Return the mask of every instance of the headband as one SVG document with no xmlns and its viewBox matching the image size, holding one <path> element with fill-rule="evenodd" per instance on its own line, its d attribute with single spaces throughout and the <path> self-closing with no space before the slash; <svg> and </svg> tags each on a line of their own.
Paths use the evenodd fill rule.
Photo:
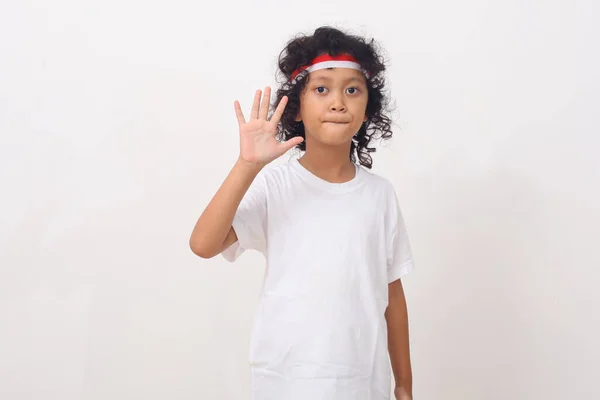
<svg viewBox="0 0 600 400">
<path fill-rule="evenodd" d="M 349 68 L 361 71 L 366 77 L 368 79 L 370 75 L 357 61 L 351 54 L 345 54 L 334 56 L 328 54 L 324 54 L 313 59 L 309 65 L 302 66 L 294 71 L 291 76 L 291 84 L 295 83 L 302 77 L 314 71 L 329 68 Z"/>
</svg>

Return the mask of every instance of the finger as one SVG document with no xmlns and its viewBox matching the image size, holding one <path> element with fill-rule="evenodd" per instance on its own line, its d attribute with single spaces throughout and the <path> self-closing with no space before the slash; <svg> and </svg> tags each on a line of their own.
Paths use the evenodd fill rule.
<svg viewBox="0 0 600 400">
<path fill-rule="evenodd" d="M 261 90 L 257 90 L 255 94 L 255 95 L 251 112 L 251 119 L 258 119 L 259 109 L 259 104 L 261 96 Z"/>
<path fill-rule="evenodd" d="M 263 98 L 259 115 L 259 118 L 265 120 L 267 119 L 268 113 L 270 106 L 271 89 L 268 85 L 264 90 L 264 94 Z"/>
<path fill-rule="evenodd" d="M 241 109 L 241 107 L 238 101 L 236 99 L 234 102 L 234 107 L 238 122 L 238 126 L 239 124 L 240 126 L 246 123 L 245 118 Z"/>
<path fill-rule="evenodd" d="M 278 105 L 272 116 L 270 121 L 274 124 L 277 125 L 279 122 L 282 116 L 288 100 L 288 96 L 283 96 Z"/>
</svg>

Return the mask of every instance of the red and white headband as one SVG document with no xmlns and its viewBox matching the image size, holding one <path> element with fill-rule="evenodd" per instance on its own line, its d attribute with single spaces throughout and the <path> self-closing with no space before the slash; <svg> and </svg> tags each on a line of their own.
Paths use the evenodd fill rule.
<svg viewBox="0 0 600 400">
<path fill-rule="evenodd" d="M 349 68 L 361 71 L 366 77 L 368 79 L 370 75 L 357 61 L 351 54 L 345 54 L 334 56 L 327 54 L 323 54 L 313 59 L 310 64 L 299 68 L 294 71 L 291 76 L 291 84 L 295 83 L 302 77 L 314 71 L 329 68 Z"/>
</svg>

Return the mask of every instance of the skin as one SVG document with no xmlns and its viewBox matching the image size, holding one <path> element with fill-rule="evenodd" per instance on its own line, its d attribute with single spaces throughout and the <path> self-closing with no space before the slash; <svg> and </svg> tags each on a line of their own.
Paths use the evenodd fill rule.
<svg viewBox="0 0 600 400">
<path fill-rule="evenodd" d="M 352 179 L 355 174 L 355 168 L 349 158 L 352 139 L 354 135 L 359 129 L 362 123 L 367 120 L 366 111 L 368 95 L 365 77 L 360 71 L 346 68 L 333 68 L 314 71 L 307 77 L 308 81 L 300 97 L 300 109 L 295 121 L 302 121 L 305 129 L 306 151 L 299 161 L 303 166 L 317 176 L 327 181 L 334 183 L 344 182 Z"/>
</svg>

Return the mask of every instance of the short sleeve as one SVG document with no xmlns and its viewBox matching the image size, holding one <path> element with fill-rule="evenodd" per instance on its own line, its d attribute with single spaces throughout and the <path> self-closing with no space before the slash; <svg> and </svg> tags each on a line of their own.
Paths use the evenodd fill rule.
<svg viewBox="0 0 600 400">
<path fill-rule="evenodd" d="M 267 187 L 265 174 L 263 169 L 255 178 L 242 199 L 232 222 L 232 225 L 236 233 L 238 240 L 226 249 L 222 251 L 222 255 L 227 261 L 232 262 L 238 259 L 245 250 L 256 250 L 264 254 L 266 250 L 267 222 Z"/>
<path fill-rule="evenodd" d="M 386 231 L 387 237 L 387 267 L 388 283 L 391 283 L 403 277 L 414 269 L 412 253 L 408 235 L 402 213 L 395 191 L 392 186 L 390 199 L 388 205 L 388 227 Z"/>
</svg>

